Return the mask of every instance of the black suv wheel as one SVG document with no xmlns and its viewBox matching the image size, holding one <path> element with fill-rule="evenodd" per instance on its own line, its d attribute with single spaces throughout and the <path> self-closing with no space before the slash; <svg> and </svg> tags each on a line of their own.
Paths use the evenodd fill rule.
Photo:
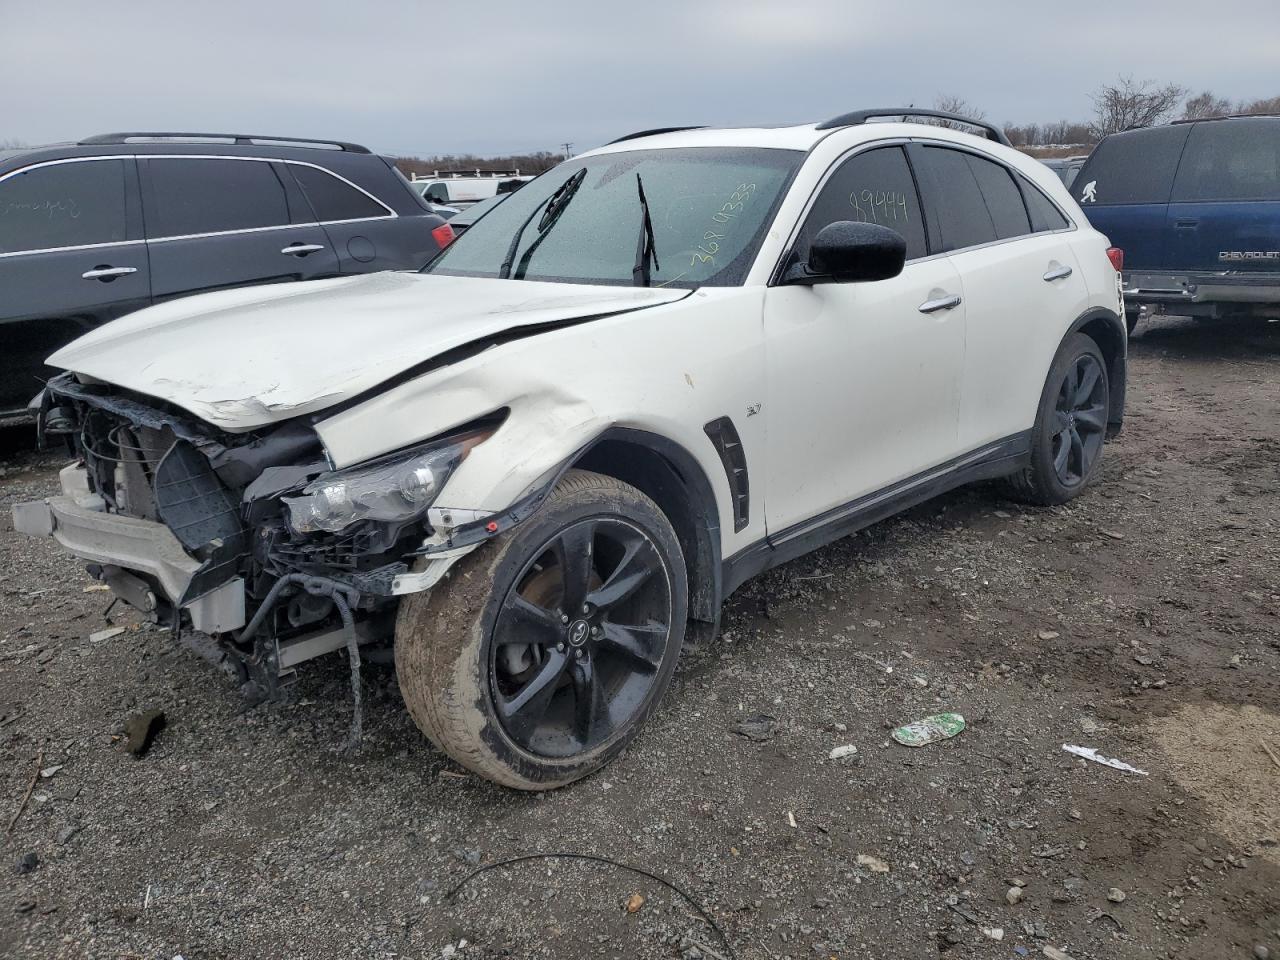
<svg viewBox="0 0 1280 960">
<path fill-rule="evenodd" d="M 686 567 L 675 533 L 658 507 L 640 491 L 610 477 L 574 470 L 560 483 L 536 517 L 460 561 L 431 593 L 409 597 L 401 606 L 396 631 L 396 660 L 401 690 L 414 721 L 435 744 L 464 766 L 507 786 L 535 790 L 565 785 L 602 767 L 634 737 L 668 685 L 680 651 L 687 609 Z"/>
</svg>

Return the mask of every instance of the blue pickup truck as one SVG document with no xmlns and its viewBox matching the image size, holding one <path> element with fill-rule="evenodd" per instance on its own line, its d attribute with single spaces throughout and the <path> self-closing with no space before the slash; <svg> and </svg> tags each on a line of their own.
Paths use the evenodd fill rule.
<svg viewBox="0 0 1280 960">
<path fill-rule="evenodd" d="M 1255 116 L 1184 122 L 1110 135 L 1099 144 L 1073 183 L 1073 192 L 1092 224 L 1124 252 L 1124 292 L 1131 333 L 1142 305 L 1169 313 L 1210 318 L 1243 314 L 1280 318 L 1280 116 Z"/>
</svg>

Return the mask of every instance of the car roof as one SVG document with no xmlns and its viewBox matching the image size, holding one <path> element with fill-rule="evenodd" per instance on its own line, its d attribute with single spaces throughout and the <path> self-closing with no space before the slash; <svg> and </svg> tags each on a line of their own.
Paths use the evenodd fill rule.
<svg viewBox="0 0 1280 960">
<path fill-rule="evenodd" d="M 999 146 L 990 139 L 933 124 L 887 120 L 856 124 L 832 126 L 818 123 L 778 126 L 672 128 L 651 134 L 633 135 L 578 155 L 585 156 L 643 149 L 666 149 L 704 147 L 750 147 L 793 150 L 807 152 L 829 136 L 838 135 L 847 143 L 899 138 L 925 137 L 948 140 L 969 145 L 981 144 L 988 148 Z"/>
<path fill-rule="evenodd" d="M 332 146 L 263 138 L 247 142 L 235 142 L 230 139 L 125 139 L 126 135 L 108 137 L 22 148 L 0 152 L 0 173 L 42 162 L 75 158 L 118 156 L 176 155 L 220 156 L 281 159 L 316 163 L 339 171 L 353 164 L 362 165 L 378 155 L 363 150 L 347 149 L 336 143 Z"/>
</svg>

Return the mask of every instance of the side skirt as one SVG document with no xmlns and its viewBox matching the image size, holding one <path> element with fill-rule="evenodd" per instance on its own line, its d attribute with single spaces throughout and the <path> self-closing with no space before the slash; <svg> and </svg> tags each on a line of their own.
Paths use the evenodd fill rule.
<svg viewBox="0 0 1280 960">
<path fill-rule="evenodd" d="M 963 456 L 829 510 L 817 516 L 772 534 L 726 559 L 723 566 L 724 600 L 747 580 L 767 570 L 801 556 L 900 512 L 965 484 L 1008 475 L 1028 466 L 1031 447 L 1031 431 L 1026 431 L 995 442 Z"/>
</svg>

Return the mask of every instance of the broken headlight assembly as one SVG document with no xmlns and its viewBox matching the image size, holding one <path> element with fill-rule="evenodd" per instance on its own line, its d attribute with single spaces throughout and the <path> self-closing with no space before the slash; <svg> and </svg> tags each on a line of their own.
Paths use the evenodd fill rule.
<svg viewBox="0 0 1280 960">
<path fill-rule="evenodd" d="M 301 496 L 282 498 L 288 509 L 288 524 L 295 533 L 338 532 L 360 521 L 369 520 L 391 523 L 405 523 L 422 516 L 433 502 L 451 474 L 472 446 L 484 439 L 487 434 L 422 448 L 381 460 L 373 464 L 322 474 L 303 488 Z"/>
</svg>

